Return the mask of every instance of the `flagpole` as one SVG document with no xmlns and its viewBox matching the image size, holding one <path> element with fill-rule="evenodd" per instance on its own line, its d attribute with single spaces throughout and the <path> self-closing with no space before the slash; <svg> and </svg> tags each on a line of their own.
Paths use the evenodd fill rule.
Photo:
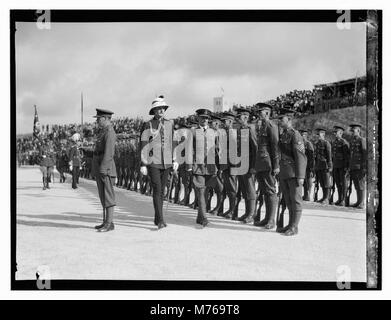
<svg viewBox="0 0 391 320">
<path fill-rule="evenodd" d="M 83 127 L 83 92 L 81 92 L 81 124 Z"/>
</svg>

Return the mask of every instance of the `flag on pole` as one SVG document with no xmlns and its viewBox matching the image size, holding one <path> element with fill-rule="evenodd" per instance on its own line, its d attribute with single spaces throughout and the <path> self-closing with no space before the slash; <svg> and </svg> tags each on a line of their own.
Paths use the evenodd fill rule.
<svg viewBox="0 0 391 320">
<path fill-rule="evenodd" d="M 36 105 L 34 105 L 35 110 L 34 119 L 33 131 L 33 135 L 35 138 L 39 138 L 40 129 L 40 125 L 37 111 Z"/>
</svg>

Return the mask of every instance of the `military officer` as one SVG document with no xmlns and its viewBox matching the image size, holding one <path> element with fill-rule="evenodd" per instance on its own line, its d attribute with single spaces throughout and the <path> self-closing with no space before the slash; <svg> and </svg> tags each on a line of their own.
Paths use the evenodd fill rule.
<svg viewBox="0 0 391 320">
<path fill-rule="evenodd" d="M 251 112 L 245 108 L 237 108 L 237 118 L 239 125 L 237 129 L 237 145 L 239 149 L 241 149 L 241 140 L 242 130 L 248 129 L 248 140 L 246 146 L 248 148 L 248 159 L 244 160 L 243 150 L 239 151 L 243 162 L 248 160 L 249 164 L 247 172 L 242 174 L 238 174 L 239 189 L 238 194 L 238 201 L 237 201 L 233 218 L 236 218 L 241 193 L 245 201 L 245 213 L 237 219 L 245 223 L 249 223 L 254 222 L 256 198 L 255 181 L 257 145 L 256 134 L 254 129 L 247 123 Z"/>
<path fill-rule="evenodd" d="M 333 174 L 334 184 L 336 185 L 338 192 L 338 201 L 334 204 L 341 207 L 344 203 L 346 194 L 347 185 L 347 181 L 346 176 L 348 172 L 349 168 L 349 161 L 350 155 L 349 144 L 342 136 L 345 128 L 338 126 L 334 126 L 335 139 L 332 143 Z"/>
<path fill-rule="evenodd" d="M 359 124 L 351 124 L 350 127 L 353 133 L 350 145 L 350 162 L 349 167 L 350 171 L 350 175 L 357 193 L 357 201 L 352 207 L 363 209 L 365 205 L 364 202 L 365 179 L 367 170 L 366 162 L 367 156 L 367 152 L 366 143 L 365 139 L 360 136 L 362 126 Z"/>
<path fill-rule="evenodd" d="M 279 140 L 279 143 L 281 154 L 279 178 L 284 200 L 289 212 L 289 224 L 286 226 L 276 231 L 288 236 L 296 235 L 298 232 L 298 227 L 302 213 L 302 191 L 306 170 L 307 161 L 305 153 L 305 148 L 303 139 L 299 132 L 292 127 L 292 122 L 293 114 L 285 113 L 280 116 L 280 127 L 284 130 Z"/>
<path fill-rule="evenodd" d="M 331 186 L 330 179 L 330 175 L 332 171 L 332 162 L 331 145 L 325 138 L 326 129 L 321 127 L 317 128 L 318 140 L 315 145 L 315 169 L 316 177 L 320 184 L 322 188 L 323 196 L 318 202 L 323 204 L 328 203 L 330 195 L 330 190 Z"/>
<path fill-rule="evenodd" d="M 306 175 L 304 181 L 304 191 L 303 200 L 306 201 L 310 201 L 310 194 L 311 194 L 314 175 L 315 171 L 314 167 L 315 163 L 314 158 L 314 148 L 312 143 L 308 138 L 308 131 L 307 129 L 303 129 L 299 131 L 303 138 L 305 147 L 305 152 L 307 159 Z"/>
<path fill-rule="evenodd" d="M 70 163 L 69 161 L 70 168 L 72 172 L 72 187 L 73 189 L 77 189 L 78 179 L 79 181 L 80 169 L 82 161 L 82 153 L 80 149 L 80 142 L 78 141 L 73 141 L 73 144 L 69 152 L 69 157 Z"/>
<path fill-rule="evenodd" d="M 230 112 L 224 112 L 221 119 L 225 122 L 224 127 L 226 131 L 227 143 L 227 163 L 219 165 L 222 172 L 223 177 L 224 189 L 228 197 L 229 201 L 229 209 L 221 215 L 231 219 L 234 215 L 235 206 L 236 202 L 236 196 L 238 191 L 238 187 L 237 176 L 235 172 L 232 168 L 235 168 L 237 165 L 232 164 L 229 157 L 230 141 L 229 136 L 230 130 L 234 130 L 235 115 Z M 236 144 L 236 139 L 231 141 Z"/>
<path fill-rule="evenodd" d="M 207 109 L 198 109 L 196 112 L 198 120 L 198 127 L 193 130 L 193 164 L 186 163 L 186 167 L 188 171 L 192 171 L 194 188 L 198 204 L 198 213 L 196 223 L 202 225 L 202 227 L 207 226 L 209 222 L 206 216 L 206 188 L 211 187 L 214 179 L 218 173 L 219 160 L 218 155 L 218 138 L 213 129 L 209 128 L 208 121 L 210 119 L 211 111 Z"/>
<path fill-rule="evenodd" d="M 270 105 L 263 103 L 258 103 L 257 105 L 259 112 L 260 121 L 256 122 L 256 130 L 257 144 L 256 163 L 255 167 L 256 171 L 256 175 L 260 188 L 260 193 L 264 198 L 266 210 L 265 218 L 261 221 L 255 221 L 253 225 L 264 227 L 267 229 L 273 229 L 275 226 L 275 221 L 278 198 L 277 200 L 276 177 L 280 172 L 279 163 L 279 152 L 278 145 L 279 135 L 278 126 L 273 122 L 270 119 L 272 108 Z"/>
<path fill-rule="evenodd" d="M 210 210 L 211 206 L 211 200 L 213 196 L 213 191 L 217 197 L 217 202 L 215 208 L 210 211 L 208 211 L 210 214 L 215 215 L 219 213 L 222 214 L 223 208 L 223 190 L 224 188 L 222 179 L 223 179 L 221 170 L 217 175 L 212 177 L 210 184 L 210 187 L 206 189 L 207 201 L 207 208 Z M 210 119 L 211 117 L 211 129 L 214 130 L 217 137 L 219 140 L 219 131 L 221 124 L 221 119 L 218 115 L 211 114 Z"/>
<path fill-rule="evenodd" d="M 69 162 L 67 154 L 65 149 L 64 146 L 61 146 L 61 148 L 57 155 L 57 159 L 56 166 L 57 169 L 60 174 L 60 183 L 61 183 L 65 182 L 66 178 L 65 177 L 64 172 L 66 172 L 68 165 Z"/>
<path fill-rule="evenodd" d="M 141 133 L 140 142 L 141 140 L 141 166 L 140 171 L 144 176 L 149 175 L 152 186 L 154 210 L 155 212 L 154 222 L 160 230 L 168 225 L 164 222 L 163 212 L 163 205 L 164 189 L 167 184 L 168 176 L 171 170 L 177 171 L 178 167 L 178 163 L 176 162 L 174 150 L 175 146 L 174 135 L 173 131 L 174 127 L 172 122 L 164 118 L 165 112 L 169 106 L 165 101 L 163 96 L 159 96 L 152 102 L 152 106 L 149 113 L 154 118 L 144 123 Z"/>
<path fill-rule="evenodd" d="M 52 175 L 54 167 L 56 163 L 55 155 L 54 154 L 50 147 L 46 147 L 42 149 L 40 164 L 40 169 L 42 173 L 43 179 L 42 177 L 43 185 L 43 190 L 50 189 L 49 183 L 51 175 Z"/>
<path fill-rule="evenodd" d="M 92 175 L 96 180 L 99 196 L 103 209 L 103 223 L 95 227 L 98 232 L 106 232 L 114 230 L 113 216 L 114 212 L 114 206 L 116 205 L 114 189 L 115 179 L 117 175 L 114 159 L 116 136 L 115 132 L 111 123 L 112 111 L 97 108 L 95 117 L 100 128 L 95 145 L 92 163 Z"/>
</svg>

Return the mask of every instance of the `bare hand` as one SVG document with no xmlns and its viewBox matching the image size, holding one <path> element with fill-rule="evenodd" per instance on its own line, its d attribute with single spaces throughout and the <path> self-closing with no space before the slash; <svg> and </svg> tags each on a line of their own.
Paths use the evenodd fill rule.
<svg viewBox="0 0 391 320">
<path fill-rule="evenodd" d="M 147 167 L 145 166 L 141 166 L 140 171 L 142 175 L 146 176 L 148 173 Z"/>
<path fill-rule="evenodd" d="M 177 169 L 178 171 L 179 165 L 175 160 L 173 163 L 173 169 L 176 173 Z"/>
<path fill-rule="evenodd" d="M 280 170 L 281 169 L 277 168 L 273 170 L 273 175 L 276 176 L 280 173 Z"/>
<path fill-rule="evenodd" d="M 304 179 L 298 178 L 297 177 L 297 182 L 298 186 L 302 186 L 304 183 Z"/>
</svg>

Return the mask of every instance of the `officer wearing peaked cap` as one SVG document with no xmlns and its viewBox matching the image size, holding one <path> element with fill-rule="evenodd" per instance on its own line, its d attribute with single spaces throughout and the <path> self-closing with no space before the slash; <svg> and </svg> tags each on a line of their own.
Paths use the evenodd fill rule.
<svg viewBox="0 0 391 320">
<path fill-rule="evenodd" d="M 178 163 L 176 162 L 174 149 L 176 145 L 174 138 L 174 125 L 172 121 L 168 120 L 164 117 L 166 111 L 169 106 L 165 101 L 163 96 L 158 96 L 152 103 L 149 115 L 153 115 L 152 119 L 144 123 L 141 132 L 140 142 L 141 152 L 141 166 L 140 171 L 144 176 L 148 175 L 152 184 L 154 211 L 154 222 L 160 230 L 168 225 L 164 222 L 163 212 L 163 207 L 164 189 L 167 184 L 169 174 L 171 170 L 177 171 L 178 167 Z"/>
<path fill-rule="evenodd" d="M 198 128 L 193 129 L 193 163 L 185 165 L 188 171 L 192 171 L 193 177 L 193 183 L 198 204 L 198 213 L 196 223 L 202 225 L 203 227 L 207 226 L 209 222 L 206 216 L 206 188 L 212 187 L 213 178 L 218 174 L 219 163 L 218 150 L 218 138 L 213 130 L 209 128 L 208 121 L 210 118 L 211 112 L 207 109 L 198 109 L 196 112 L 198 120 Z"/>
<path fill-rule="evenodd" d="M 236 165 L 232 164 L 229 156 L 230 144 L 232 141 L 229 137 L 231 130 L 234 130 L 235 115 L 230 112 L 224 112 L 221 119 L 224 121 L 224 127 L 226 131 L 227 143 L 226 154 L 227 162 L 223 164 L 220 164 L 220 169 L 222 172 L 224 188 L 225 193 L 228 197 L 229 203 L 229 209 L 225 212 L 218 214 L 227 218 L 233 218 L 235 208 L 237 191 L 238 191 L 237 182 L 237 177 L 232 170 Z M 222 149 L 221 152 L 225 152 Z"/>
<path fill-rule="evenodd" d="M 365 180 L 367 169 L 366 162 L 367 156 L 367 152 L 366 143 L 365 139 L 360 136 L 362 126 L 359 124 L 351 124 L 350 127 L 353 133 L 350 145 L 350 175 L 354 184 L 357 194 L 357 202 L 352 206 L 360 209 L 364 208 L 364 200 Z"/>
<path fill-rule="evenodd" d="M 318 182 L 319 181 L 322 188 L 323 196 L 319 201 L 321 203 L 328 203 L 330 195 L 331 182 L 330 181 L 330 175 L 332 171 L 332 159 L 331 144 L 325 138 L 326 128 L 320 127 L 316 129 L 318 133 L 318 140 L 315 145 L 315 171 Z"/>
<path fill-rule="evenodd" d="M 97 123 L 100 129 L 97 138 L 93 155 L 92 166 L 92 175 L 95 179 L 97 184 L 99 196 L 103 209 L 103 223 L 100 225 L 95 227 L 98 232 L 106 232 L 114 229 L 113 218 L 115 204 L 116 206 L 114 188 L 113 188 L 117 174 L 114 159 L 116 136 L 111 123 L 112 111 L 97 108 L 96 113 Z"/>
<path fill-rule="evenodd" d="M 299 132 L 292 127 L 292 122 L 293 114 L 289 113 L 285 113 L 280 116 L 279 124 L 282 129 L 282 133 L 279 140 L 279 144 L 281 153 L 280 166 L 280 183 L 284 199 L 289 211 L 289 222 L 288 226 L 277 230 L 277 232 L 281 232 L 288 236 L 294 235 L 298 233 L 298 227 L 302 213 L 302 188 L 305 176 L 307 161 L 305 153 L 304 141 Z"/>
<path fill-rule="evenodd" d="M 345 200 L 347 185 L 347 180 L 346 176 L 348 172 L 349 167 L 349 163 L 350 151 L 349 144 L 342 136 L 345 128 L 338 126 L 334 126 L 335 139 L 332 143 L 331 148 L 332 148 L 333 170 L 333 176 L 334 182 L 337 188 L 338 194 L 338 200 L 335 204 L 339 206 L 343 205 Z"/>
<path fill-rule="evenodd" d="M 262 103 L 257 104 L 260 120 L 256 126 L 257 145 L 258 144 L 256 160 L 256 176 L 260 186 L 260 195 L 265 197 L 266 214 L 264 219 L 261 221 L 253 223 L 257 226 L 261 226 L 267 229 L 271 229 L 275 227 L 275 220 L 278 200 L 276 190 L 276 177 L 279 173 L 279 146 L 278 148 L 279 134 L 278 127 L 270 119 L 272 108 L 269 104 Z"/>
<path fill-rule="evenodd" d="M 312 180 L 314 176 L 315 172 L 314 167 L 315 163 L 314 158 L 314 147 L 311 141 L 309 141 L 308 136 L 308 130 L 306 129 L 301 129 L 299 131 L 303 138 L 305 147 L 305 152 L 307 159 L 306 175 L 304 181 L 304 191 L 303 200 L 306 201 L 310 201 L 310 196 L 312 188 Z"/>
<path fill-rule="evenodd" d="M 253 127 L 248 124 L 248 121 L 250 113 L 248 109 L 244 108 L 239 108 L 237 109 L 239 125 L 237 132 L 237 141 L 238 149 L 241 149 L 242 131 L 248 129 L 248 144 L 245 146 L 248 147 L 248 158 L 244 161 L 249 161 L 248 171 L 238 176 L 239 187 L 238 194 L 238 199 L 240 202 L 240 195 L 242 195 L 245 200 L 245 213 L 238 219 L 244 223 L 250 223 L 254 221 L 256 200 L 255 179 L 256 156 L 257 152 L 257 146 L 256 135 Z M 236 218 L 239 203 L 237 201 L 233 218 Z M 243 150 L 240 150 L 241 157 L 243 162 Z"/>
<path fill-rule="evenodd" d="M 217 175 L 212 178 L 211 187 L 206 191 L 207 199 L 207 206 L 208 212 L 214 215 L 220 213 L 220 216 L 223 212 L 223 197 L 224 187 L 222 179 L 222 172 L 219 170 Z M 210 118 L 211 125 L 211 129 L 214 130 L 218 140 L 220 140 L 220 134 L 221 118 L 215 114 L 211 114 Z M 211 202 L 213 195 L 213 191 L 217 196 L 217 200 L 216 207 L 211 211 Z"/>
</svg>

